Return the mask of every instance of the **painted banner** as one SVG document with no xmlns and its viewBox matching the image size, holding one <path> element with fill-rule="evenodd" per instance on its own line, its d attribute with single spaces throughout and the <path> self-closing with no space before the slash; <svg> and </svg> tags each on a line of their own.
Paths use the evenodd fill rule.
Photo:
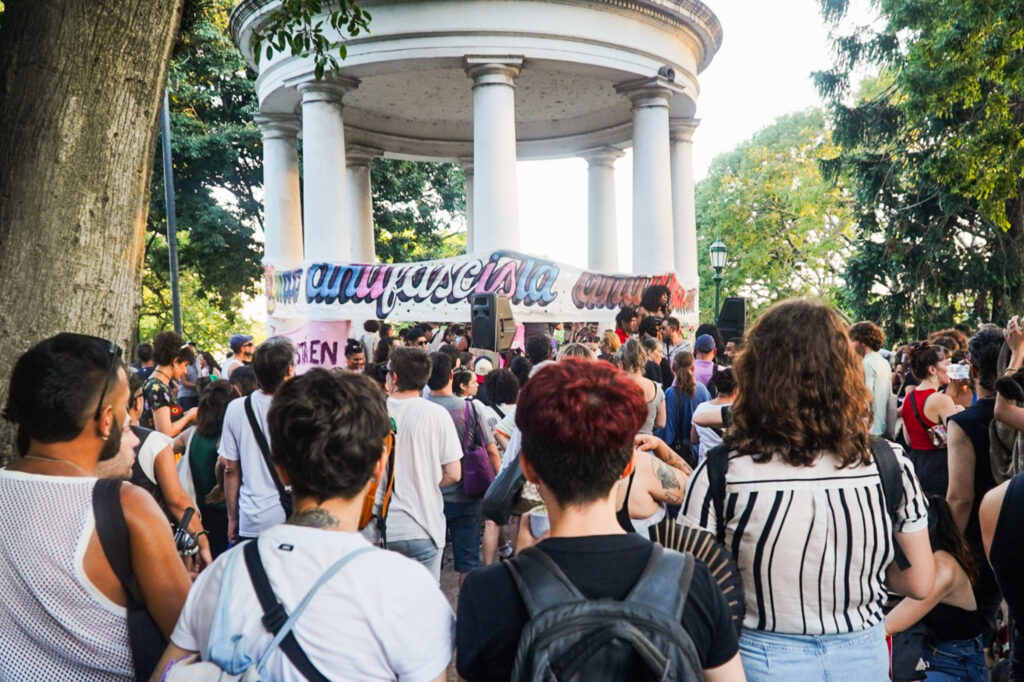
<svg viewBox="0 0 1024 682">
<path fill-rule="evenodd" d="M 265 286 L 269 317 L 317 320 L 361 320 L 374 318 L 392 321 L 460 321 L 469 318 L 469 296 L 478 293 L 493 293 L 508 296 L 516 322 L 582 322 L 612 319 L 622 305 L 639 305 L 643 290 L 652 285 L 666 285 L 670 292 L 670 304 L 682 320 L 696 316 L 697 281 L 680 283 L 674 273 L 633 275 L 592 272 L 521 253 L 504 250 L 431 261 L 399 264 L 351 264 L 309 261 L 294 269 L 281 269 L 265 263 Z"/>
<path fill-rule="evenodd" d="M 293 328 L 275 328 L 271 326 L 270 335 L 282 335 L 291 338 L 296 347 L 295 374 L 302 374 L 314 367 L 331 368 L 345 365 L 344 353 L 350 330 L 350 321 L 310 321 Z"/>
</svg>

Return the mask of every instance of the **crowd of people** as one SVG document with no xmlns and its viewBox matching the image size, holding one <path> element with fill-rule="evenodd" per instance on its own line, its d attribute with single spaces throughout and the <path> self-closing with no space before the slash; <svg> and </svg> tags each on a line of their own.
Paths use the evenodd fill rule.
<svg viewBox="0 0 1024 682">
<path fill-rule="evenodd" d="M 295 374 L 296 348 L 287 337 L 233 336 L 225 363 L 169 331 L 136 348 L 137 363 L 125 365 L 120 347 L 100 338 L 62 333 L 26 350 L 12 370 L 4 416 L 17 430 L 17 458 L 0 473 L 0 506 L 19 515 L 0 529 L 0 680 L 210 679 L 249 672 L 270 680 L 444 680 L 453 661 L 459 677 L 470 682 L 509 679 L 948 680 L 1024 679 L 1024 635 L 1015 623 L 1024 606 L 1016 570 L 1024 542 L 1013 515 L 1024 505 L 1024 332 L 1017 317 L 1002 327 L 941 329 L 922 341 L 888 350 L 882 330 L 870 321 L 850 325 L 826 305 L 800 298 L 764 311 L 744 337 L 724 339 L 713 325 L 702 325 L 690 341 L 659 287 L 649 289 L 638 307 L 622 307 L 612 328 L 569 322 L 529 332 L 521 348 L 499 354 L 475 351 L 468 325 L 366 323 L 346 344 L 341 366 Z M 455 610 L 439 587 L 443 565 L 458 574 Z M 729 559 L 724 570 L 682 538 L 696 537 Z"/>
</svg>

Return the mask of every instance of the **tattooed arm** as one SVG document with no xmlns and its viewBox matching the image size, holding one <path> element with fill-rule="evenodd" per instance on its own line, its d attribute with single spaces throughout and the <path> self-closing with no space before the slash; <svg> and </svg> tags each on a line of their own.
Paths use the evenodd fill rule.
<svg viewBox="0 0 1024 682">
<path fill-rule="evenodd" d="M 636 449 L 642 452 L 648 452 L 669 466 L 683 473 L 685 481 L 692 473 L 692 467 L 679 455 L 660 438 L 656 436 L 645 434 L 638 434 L 635 438 L 635 445 Z"/>
<path fill-rule="evenodd" d="M 650 460 L 654 476 L 659 484 L 650 490 L 651 496 L 658 501 L 671 505 L 681 505 L 684 497 L 684 492 L 687 481 L 687 477 L 679 470 L 669 466 L 659 460 L 652 457 Z"/>
</svg>

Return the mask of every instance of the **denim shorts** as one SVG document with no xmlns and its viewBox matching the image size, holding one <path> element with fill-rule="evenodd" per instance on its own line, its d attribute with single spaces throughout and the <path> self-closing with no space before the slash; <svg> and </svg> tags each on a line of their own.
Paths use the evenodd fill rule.
<svg viewBox="0 0 1024 682">
<path fill-rule="evenodd" d="M 470 502 L 444 502 L 444 513 L 453 548 L 454 570 L 460 573 L 465 573 L 480 566 L 482 517 L 481 512 L 482 501 L 478 500 Z"/>
<path fill-rule="evenodd" d="M 745 629 L 740 638 L 740 650 L 743 666 L 748 682 L 795 682 L 807 680 L 826 682 L 881 682 L 889 679 L 889 659 L 883 622 L 859 632 L 828 635 L 804 635 L 784 634 Z"/>
<path fill-rule="evenodd" d="M 927 676 L 927 682 L 987 682 L 988 674 L 982 641 L 980 636 L 972 640 L 949 640 L 937 642 L 934 647 L 927 649 L 925 658 L 929 665 Z"/>
<path fill-rule="evenodd" d="M 397 552 L 422 564 L 431 572 L 435 579 L 439 581 L 441 564 L 442 552 L 430 538 L 393 541 L 388 542 L 388 549 Z"/>
</svg>

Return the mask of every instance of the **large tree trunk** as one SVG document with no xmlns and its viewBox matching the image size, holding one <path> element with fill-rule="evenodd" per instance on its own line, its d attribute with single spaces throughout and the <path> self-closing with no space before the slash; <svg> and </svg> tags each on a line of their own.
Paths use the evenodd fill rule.
<svg viewBox="0 0 1024 682">
<path fill-rule="evenodd" d="M 5 402 L 10 370 L 17 356 L 37 341 L 63 330 L 106 336 L 126 347 L 134 321 L 140 283 L 149 186 L 157 117 L 183 0 L 15 0 L 7 2 L 0 32 L 0 341 L 0 403 Z M 10 451 L 10 428 L 0 425 L 0 459 Z"/>
</svg>

